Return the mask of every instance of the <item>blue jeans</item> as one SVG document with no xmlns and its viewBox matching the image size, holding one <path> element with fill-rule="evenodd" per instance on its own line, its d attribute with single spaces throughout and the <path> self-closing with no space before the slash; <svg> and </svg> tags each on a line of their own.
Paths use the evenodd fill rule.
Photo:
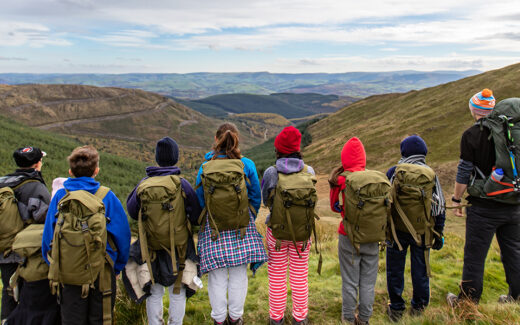
<svg viewBox="0 0 520 325">
<path fill-rule="evenodd" d="M 429 303 L 430 291 L 429 280 L 427 273 L 424 253 L 426 248 L 423 246 L 418 246 L 412 236 L 408 233 L 397 231 L 397 236 L 404 250 L 400 251 L 396 243 L 387 247 L 386 259 L 387 279 L 387 285 L 390 301 L 390 307 L 395 310 L 405 310 L 405 301 L 402 296 L 404 288 L 404 275 L 407 252 L 410 246 L 411 271 L 413 290 L 413 295 L 411 304 L 414 309 L 424 309 Z"/>
</svg>

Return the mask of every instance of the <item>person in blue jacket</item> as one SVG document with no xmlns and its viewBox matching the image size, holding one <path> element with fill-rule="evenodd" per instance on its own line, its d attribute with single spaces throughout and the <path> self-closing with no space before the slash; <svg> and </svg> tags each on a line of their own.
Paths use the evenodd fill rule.
<svg viewBox="0 0 520 325">
<path fill-rule="evenodd" d="M 101 185 L 94 179 L 99 172 L 99 154 L 93 146 L 84 146 L 74 149 L 68 159 L 70 167 L 69 172 L 71 176 L 64 183 L 64 188 L 57 191 L 50 204 L 45 222 L 42 243 L 42 254 L 45 261 L 49 264 L 48 256 L 50 252 L 57 218 L 58 204 L 68 191 L 84 190 L 94 195 Z M 114 262 L 114 271 L 112 281 L 112 307 L 115 302 L 116 286 L 115 275 L 119 274 L 126 264 L 128 259 L 131 235 L 129 225 L 125 211 L 120 201 L 113 192 L 109 191 L 102 201 L 105 206 L 105 215 L 108 220 L 106 227 L 108 233 L 116 247 L 112 247 L 107 243 L 107 252 Z M 82 299 L 82 287 L 78 286 L 65 284 L 61 289 L 60 296 L 62 324 L 102 324 L 103 318 L 102 295 L 98 288 L 91 288 L 87 297 Z"/>
<path fill-rule="evenodd" d="M 239 131 L 233 123 L 224 123 L 217 130 L 213 150 L 205 155 L 205 159 L 198 172 L 196 183 L 197 188 L 196 193 L 202 209 L 205 205 L 204 191 L 201 185 L 202 166 L 216 155 L 221 159 L 241 159 L 244 165 L 244 173 L 250 181 L 246 182 L 249 202 L 255 211 L 250 211 L 250 221 L 244 237 L 240 238 L 235 230 L 221 231 L 218 239 L 214 241 L 211 238 L 211 231 L 208 220 L 202 226 L 199 234 L 198 249 L 202 274 L 208 273 L 208 293 L 212 309 L 211 314 L 215 324 L 241 325 L 248 285 L 247 270 L 247 264 L 251 263 L 251 269 L 255 272 L 268 258 L 263 244 L 262 237 L 258 232 L 255 225 L 255 217 L 260 207 L 261 201 L 261 190 L 256 167 L 253 161 L 242 156 L 239 147 Z"/>
<path fill-rule="evenodd" d="M 404 288 L 404 275 L 407 251 L 410 246 L 411 272 L 413 288 L 413 296 L 411 302 L 411 315 L 420 315 L 428 305 L 430 297 L 430 287 L 424 251 L 427 249 L 424 245 L 420 246 L 417 245 L 411 234 L 396 230 L 398 239 L 402 245 L 403 249 L 401 252 L 395 243 L 387 247 L 386 263 L 387 273 L 387 285 L 390 301 L 387 310 L 388 315 L 391 320 L 395 322 L 400 321 L 405 309 L 405 301 L 402 296 Z M 433 195 L 431 209 L 431 215 L 435 221 L 434 229 L 440 236 L 434 235 L 433 250 L 440 250 L 444 243 L 443 232 L 445 224 L 445 199 L 437 176 L 435 177 L 436 184 L 433 190 Z M 411 135 L 403 140 L 400 145 L 402 159 L 397 164 L 406 163 L 427 166 L 425 161 L 428 150 L 425 142 L 419 135 Z M 392 166 L 387 172 L 387 176 L 392 182 L 396 166 Z"/>
</svg>

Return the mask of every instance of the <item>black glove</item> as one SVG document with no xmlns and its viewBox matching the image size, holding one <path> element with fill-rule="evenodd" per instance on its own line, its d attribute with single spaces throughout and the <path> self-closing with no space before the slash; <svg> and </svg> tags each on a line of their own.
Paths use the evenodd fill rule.
<svg viewBox="0 0 520 325">
<path fill-rule="evenodd" d="M 438 234 L 438 235 L 434 233 L 434 238 L 433 242 L 432 247 L 434 250 L 439 250 L 443 248 L 444 244 L 444 238 L 443 234 L 442 229 L 435 228 L 435 230 Z"/>
</svg>

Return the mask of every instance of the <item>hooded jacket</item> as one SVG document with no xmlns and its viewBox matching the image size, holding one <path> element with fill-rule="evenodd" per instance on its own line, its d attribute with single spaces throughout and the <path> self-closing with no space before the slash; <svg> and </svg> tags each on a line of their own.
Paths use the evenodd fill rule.
<svg viewBox="0 0 520 325">
<path fill-rule="evenodd" d="M 0 187 L 15 187 L 23 182 L 27 180 L 34 180 L 37 182 L 30 182 L 21 186 L 14 191 L 17 201 L 18 209 L 21 217 L 24 222 L 31 221 L 42 224 L 44 224 L 51 197 L 40 172 L 32 168 L 26 169 L 18 169 L 13 173 L 0 178 Z M 0 252 L 0 264 L 17 263 L 22 260 L 16 253 L 13 252 L 5 257 Z"/>
<path fill-rule="evenodd" d="M 122 204 L 113 192 L 110 190 L 103 200 L 105 207 L 105 217 L 111 221 L 106 224 L 108 235 L 109 233 L 117 247 L 115 249 L 107 243 L 107 252 L 114 262 L 114 268 L 116 275 L 123 269 L 128 260 L 131 235 L 128 220 Z M 54 231 L 57 219 L 58 203 L 65 196 L 67 191 L 85 190 L 92 194 L 96 193 L 101 184 L 91 177 L 68 178 L 64 183 L 64 189 L 58 190 L 51 201 L 44 227 L 42 243 L 42 255 L 45 261 L 49 264 L 47 257 L 54 234 Z"/>
<path fill-rule="evenodd" d="M 366 166 L 366 155 L 364 147 L 361 141 L 357 137 L 353 137 L 346 142 L 341 153 L 341 159 L 343 170 L 351 172 L 364 171 Z M 338 185 L 331 188 L 330 191 L 330 201 L 332 212 L 341 213 L 343 219 L 346 216 L 343 208 L 339 203 L 339 195 L 342 194 L 342 202 L 345 202 L 345 197 L 344 193 L 345 185 L 345 177 L 340 175 L 337 180 Z M 346 236 L 347 234 L 344 228 L 343 222 L 341 222 L 338 228 L 338 233 Z"/>
</svg>

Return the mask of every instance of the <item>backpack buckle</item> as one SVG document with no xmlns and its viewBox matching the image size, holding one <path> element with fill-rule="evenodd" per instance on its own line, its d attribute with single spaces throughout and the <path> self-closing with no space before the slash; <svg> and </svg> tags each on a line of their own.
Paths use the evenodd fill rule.
<svg viewBox="0 0 520 325">
<path fill-rule="evenodd" d="M 284 201 L 284 207 L 286 208 L 290 208 L 292 205 L 292 201 L 288 200 Z"/>
<path fill-rule="evenodd" d="M 162 208 L 163 210 L 172 211 L 174 210 L 173 206 L 169 203 L 162 203 Z"/>
<path fill-rule="evenodd" d="M 315 206 L 315 202 L 311 199 L 310 198 L 307 202 L 308 207 L 312 207 L 311 208 Z"/>
<path fill-rule="evenodd" d="M 89 230 L 88 223 L 84 221 L 82 221 L 81 224 L 81 231 L 84 232 L 88 232 Z"/>
<path fill-rule="evenodd" d="M 357 205 L 358 210 L 359 209 L 362 209 L 364 205 L 364 201 L 360 200 Z"/>
<path fill-rule="evenodd" d="M 215 186 L 211 185 L 208 190 L 209 193 L 212 194 L 213 194 L 215 190 Z"/>
<path fill-rule="evenodd" d="M 242 190 L 238 184 L 237 183 L 234 187 L 235 191 L 238 193 L 240 193 Z"/>
</svg>

